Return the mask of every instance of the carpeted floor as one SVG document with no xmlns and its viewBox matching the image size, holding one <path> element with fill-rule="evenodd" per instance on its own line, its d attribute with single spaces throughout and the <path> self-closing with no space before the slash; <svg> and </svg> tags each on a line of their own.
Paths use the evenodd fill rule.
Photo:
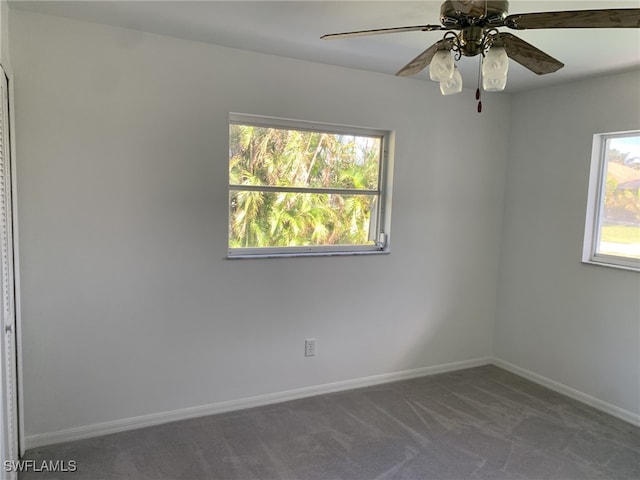
<svg viewBox="0 0 640 480">
<path fill-rule="evenodd" d="M 262 479 L 312 480 L 317 479 L 514 479 L 640 479 L 640 429 L 493 366 L 471 369 L 212 416 L 27 451 L 26 458 L 39 462 L 45 460 L 76 460 L 76 473 L 22 473 L 20 480 L 59 478 L 73 480 L 129 479 L 133 480 Z"/>
</svg>

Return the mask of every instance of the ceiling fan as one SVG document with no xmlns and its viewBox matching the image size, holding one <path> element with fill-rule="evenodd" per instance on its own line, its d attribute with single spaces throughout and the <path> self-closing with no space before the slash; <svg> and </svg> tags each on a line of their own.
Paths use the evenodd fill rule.
<svg viewBox="0 0 640 480">
<path fill-rule="evenodd" d="M 500 91 L 505 88 L 509 57 L 531 71 L 539 75 L 555 72 L 563 67 L 563 63 L 511 33 L 498 31 L 502 26 L 514 30 L 539 29 L 585 28 L 640 28 L 640 8 L 587 10 L 545 12 L 514 14 L 508 15 L 509 2 L 489 0 L 447 0 L 442 4 L 440 14 L 440 25 L 422 25 L 365 30 L 323 35 L 321 39 L 337 39 L 361 36 L 418 31 L 445 31 L 443 38 L 425 50 L 396 73 L 399 77 L 413 75 L 430 66 L 430 79 L 440 82 L 441 92 L 445 95 L 461 92 L 463 80 L 453 62 L 463 57 L 483 56 L 481 66 L 483 89 L 487 91 Z M 479 101 L 480 93 L 479 87 L 475 95 Z"/>
</svg>

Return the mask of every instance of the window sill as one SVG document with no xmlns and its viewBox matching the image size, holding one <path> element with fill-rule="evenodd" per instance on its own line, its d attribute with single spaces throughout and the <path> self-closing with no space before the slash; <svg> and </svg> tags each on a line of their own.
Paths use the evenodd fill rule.
<svg viewBox="0 0 640 480">
<path fill-rule="evenodd" d="M 588 259 L 586 260 L 582 260 L 582 263 L 586 264 L 612 268 L 616 269 L 636 272 L 640 272 L 640 265 L 628 265 L 617 263 L 613 263 L 612 261 L 608 261 L 600 259 Z"/>
<path fill-rule="evenodd" d="M 315 252 L 265 253 L 237 254 L 228 254 L 226 258 L 229 260 L 244 259 L 254 259 L 277 258 L 311 257 L 347 256 L 358 256 L 381 255 L 387 255 L 391 253 L 390 250 L 373 250 L 369 251 L 345 251 Z"/>
</svg>

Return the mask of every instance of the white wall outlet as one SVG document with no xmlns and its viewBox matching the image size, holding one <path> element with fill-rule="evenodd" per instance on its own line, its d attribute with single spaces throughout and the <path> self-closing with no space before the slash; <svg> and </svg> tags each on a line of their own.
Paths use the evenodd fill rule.
<svg viewBox="0 0 640 480">
<path fill-rule="evenodd" d="M 316 352 L 316 339 L 306 339 L 305 342 L 305 357 L 308 357 L 315 356 Z"/>
</svg>

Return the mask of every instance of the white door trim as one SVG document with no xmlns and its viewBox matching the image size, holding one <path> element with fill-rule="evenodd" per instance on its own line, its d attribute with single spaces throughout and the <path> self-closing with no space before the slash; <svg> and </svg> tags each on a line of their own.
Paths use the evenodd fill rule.
<svg viewBox="0 0 640 480">
<path fill-rule="evenodd" d="M 0 64 L 0 217 L 0 330 L 3 334 L 0 349 L 1 374 L 2 378 L 1 394 L 0 431 L 0 478 L 12 479 L 17 477 L 16 471 L 6 472 L 5 461 L 16 462 L 19 458 L 19 441 L 17 379 L 17 328 L 15 302 L 14 252 L 13 248 L 14 242 L 12 222 L 14 216 L 12 158 L 10 137 L 9 88 L 8 78 Z"/>
</svg>

